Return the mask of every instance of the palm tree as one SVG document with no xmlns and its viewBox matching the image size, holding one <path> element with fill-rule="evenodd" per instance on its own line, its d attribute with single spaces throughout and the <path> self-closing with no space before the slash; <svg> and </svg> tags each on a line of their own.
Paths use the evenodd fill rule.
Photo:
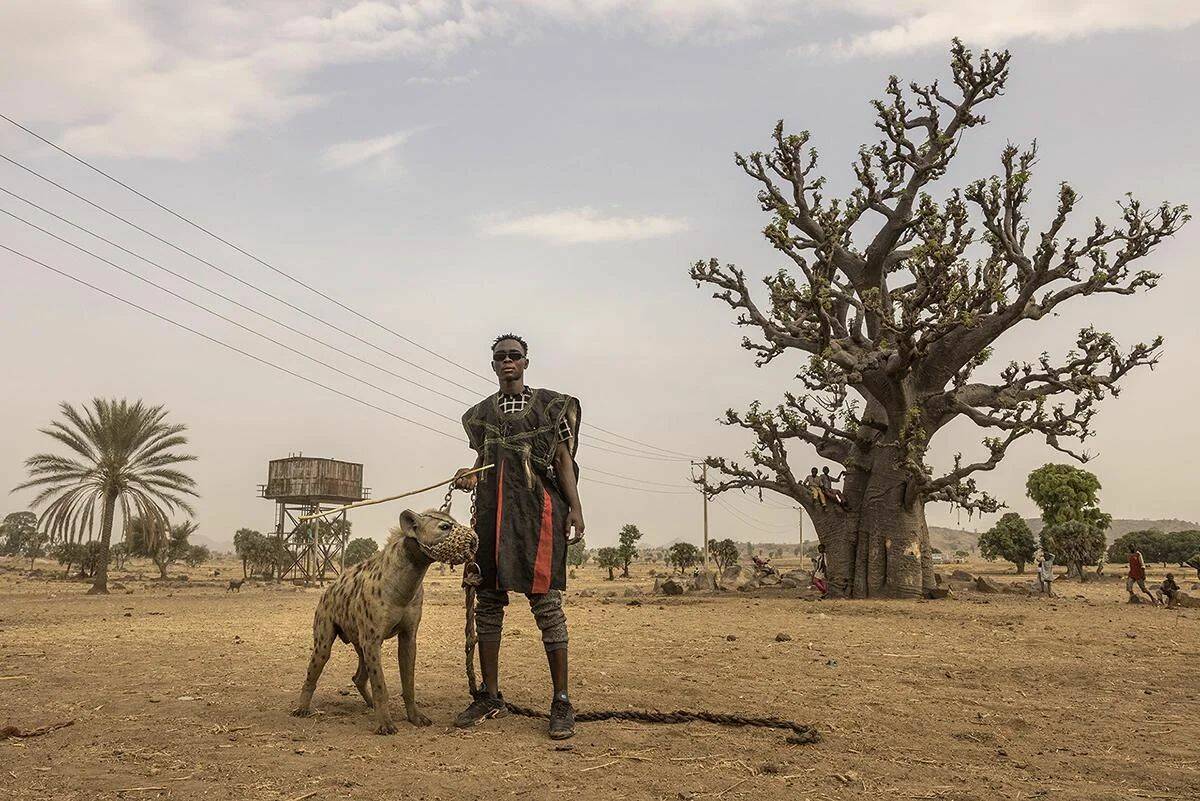
<svg viewBox="0 0 1200 801">
<path fill-rule="evenodd" d="M 89 594 L 107 594 L 107 570 L 111 536 L 118 504 L 124 521 L 134 516 L 160 522 L 153 528 L 155 536 L 164 536 L 168 512 L 178 509 L 194 515 L 184 496 L 196 496 L 194 479 L 174 467 L 196 457 L 171 450 L 186 444 L 185 426 L 165 423 L 167 413 L 162 406 L 148 407 L 141 401 L 93 399 L 81 412 L 65 401 L 59 406 L 65 421 L 55 421 L 40 431 L 68 448 L 71 455 L 36 454 L 25 461 L 31 479 L 15 489 L 37 488 L 41 490 L 32 503 L 34 508 L 45 506 L 38 523 L 52 539 L 72 542 L 92 539 L 97 512 L 100 516 L 101 557 Z"/>
</svg>

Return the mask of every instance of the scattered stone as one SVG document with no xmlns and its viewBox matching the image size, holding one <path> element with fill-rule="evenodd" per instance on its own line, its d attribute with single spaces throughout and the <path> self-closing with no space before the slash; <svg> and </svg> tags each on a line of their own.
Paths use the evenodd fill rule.
<svg viewBox="0 0 1200 801">
<path fill-rule="evenodd" d="M 728 634 L 725 639 L 728 641 L 732 642 L 737 640 L 737 636 L 732 634 Z"/>
<path fill-rule="evenodd" d="M 791 635 L 783 632 L 779 632 L 774 638 L 776 642 L 785 642 L 790 641 L 793 639 Z"/>
<path fill-rule="evenodd" d="M 937 586 L 939 587 L 930 588 L 925 591 L 925 598 L 936 600 L 947 599 L 953 597 L 951 589 L 947 586 Z"/>
<path fill-rule="evenodd" d="M 741 575 L 743 569 L 741 565 L 731 565 L 724 570 L 721 575 L 721 583 L 730 584 L 735 584 L 737 580 Z"/>
<path fill-rule="evenodd" d="M 1180 590 L 1176 597 L 1176 602 L 1178 606 L 1186 608 L 1200 608 L 1200 598 L 1188 594 Z"/>
<path fill-rule="evenodd" d="M 781 588 L 790 589 L 798 589 L 802 585 L 794 579 L 786 577 L 780 580 L 779 585 Z"/>
<path fill-rule="evenodd" d="M 691 578 L 691 589 L 699 591 L 715 591 L 717 588 L 716 574 L 710 571 L 704 571 Z"/>
<path fill-rule="evenodd" d="M 836 659 L 828 659 L 825 664 L 828 667 L 832 668 L 836 668 L 839 664 Z"/>
<path fill-rule="evenodd" d="M 554 746 L 554 751 L 561 752 L 568 752 L 574 750 L 575 747 L 574 744 L 560 744 Z"/>
<path fill-rule="evenodd" d="M 995 582 L 983 576 L 980 576 L 975 579 L 975 588 L 978 592 L 987 593 L 997 593 L 1002 592 L 1002 588 Z"/>
<path fill-rule="evenodd" d="M 662 582 L 660 586 L 660 590 L 664 595 L 671 596 L 678 596 L 684 594 L 684 587 L 677 581 L 673 577 Z"/>
<path fill-rule="evenodd" d="M 1126 632 L 1125 635 L 1128 638 L 1132 639 L 1136 639 L 1138 635 L 1134 632 Z"/>
<path fill-rule="evenodd" d="M 759 581 L 752 577 L 738 587 L 738 590 L 743 592 L 758 589 L 761 585 Z"/>
<path fill-rule="evenodd" d="M 641 606 L 642 604 L 640 600 L 634 599 L 627 602 L 626 606 Z"/>
<path fill-rule="evenodd" d="M 636 587 L 626 587 L 623 593 L 624 597 L 637 597 L 643 595 L 643 589 Z"/>
<path fill-rule="evenodd" d="M 956 569 L 950 574 L 950 579 L 957 581 L 974 582 L 976 577 L 972 574 L 962 569 Z"/>
</svg>

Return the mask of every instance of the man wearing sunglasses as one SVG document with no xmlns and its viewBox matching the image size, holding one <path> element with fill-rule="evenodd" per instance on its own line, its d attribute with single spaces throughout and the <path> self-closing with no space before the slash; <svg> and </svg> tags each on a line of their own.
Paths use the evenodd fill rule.
<svg viewBox="0 0 1200 801">
<path fill-rule="evenodd" d="M 525 593 L 541 633 L 553 685 L 549 730 L 552 739 L 565 739 L 574 735 L 574 712 L 568 697 L 567 627 L 561 599 L 566 584 L 566 547 L 583 537 L 584 522 L 577 489 L 578 467 L 575 461 L 580 420 L 580 402 L 566 394 L 525 386 L 524 375 L 529 363 L 527 342 L 513 333 L 497 337 L 492 347 L 492 368 L 498 379 L 499 391 L 470 409 L 462 418 L 470 446 L 478 455 L 475 466 L 496 465 L 482 474 L 460 476 L 471 468 L 462 468 L 455 485 L 476 491 L 476 529 L 480 543 L 476 558 L 483 576 L 475 606 L 482 681 L 478 695 L 455 722 L 462 729 L 508 712 L 499 689 L 499 655 L 504 612 L 510 591 Z"/>
</svg>

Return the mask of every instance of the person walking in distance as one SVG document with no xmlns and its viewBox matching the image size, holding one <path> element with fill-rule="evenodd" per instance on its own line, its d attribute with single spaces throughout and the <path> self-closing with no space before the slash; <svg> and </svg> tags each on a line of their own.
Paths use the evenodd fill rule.
<svg viewBox="0 0 1200 801">
<path fill-rule="evenodd" d="M 1147 587 L 1145 580 L 1146 576 L 1144 560 L 1141 553 L 1137 549 L 1135 545 L 1129 544 L 1128 571 L 1126 581 L 1126 587 L 1131 604 L 1137 602 L 1137 597 L 1134 592 L 1135 584 L 1149 598 L 1152 604 L 1157 604 L 1155 597 Z"/>
<path fill-rule="evenodd" d="M 566 585 L 566 547 L 582 538 L 585 524 L 577 487 L 578 467 L 575 460 L 581 412 L 579 401 L 567 394 L 527 386 L 524 379 L 529 363 L 527 342 L 516 334 L 504 334 L 493 341 L 492 367 L 498 381 L 498 391 L 468 410 L 462 418 L 470 446 L 477 454 L 475 468 L 494 463 L 494 467 L 481 474 L 462 476 L 472 468 L 460 469 L 455 486 L 476 492 L 476 530 L 480 543 L 476 558 L 483 578 L 476 597 L 476 620 L 482 681 L 477 695 L 456 720 L 456 727 L 465 728 L 508 713 L 499 686 L 499 660 L 504 613 L 510 591 L 525 594 L 541 634 L 552 682 L 549 734 L 552 739 L 566 739 L 575 733 L 574 711 L 568 695 L 568 632 L 561 596 Z"/>
</svg>

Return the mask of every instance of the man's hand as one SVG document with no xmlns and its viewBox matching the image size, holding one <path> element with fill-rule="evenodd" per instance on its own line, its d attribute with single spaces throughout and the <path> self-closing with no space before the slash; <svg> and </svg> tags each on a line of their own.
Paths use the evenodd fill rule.
<svg viewBox="0 0 1200 801">
<path fill-rule="evenodd" d="M 565 531 L 568 545 L 574 544 L 583 539 L 585 525 L 581 509 L 575 508 L 571 508 L 568 513 L 565 523 Z M 572 529 L 574 529 L 574 533 L 572 536 Z"/>
<path fill-rule="evenodd" d="M 465 467 L 460 469 L 456 472 L 453 484 L 456 489 L 467 491 L 474 490 L 478 482 L 480 474 L 476 473 L 472 475 L 465 475 L 475 469 L 474 467 Z"/>
</svg>

